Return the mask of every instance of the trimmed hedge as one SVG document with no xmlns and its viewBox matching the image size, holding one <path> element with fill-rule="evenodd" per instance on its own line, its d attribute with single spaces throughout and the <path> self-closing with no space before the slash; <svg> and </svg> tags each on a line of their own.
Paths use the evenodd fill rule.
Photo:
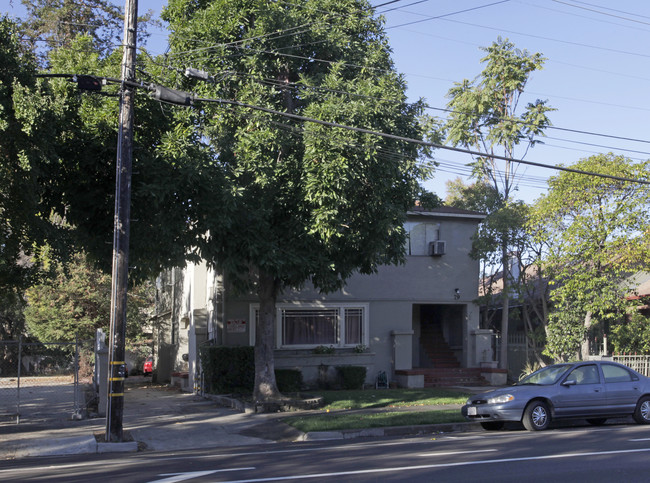
<svg viewBox="0 0 650 483">
<path fill-rule="evenodd" d="M 254 348 L 250 346 L 239 347 L 209 346 L 201 348 L 200 356 L 207 392 L 215 394 L 227 394 L 234 393 L 249 394 L 253 392 L 255 375 L 254 356 Z"/>
<path fill-rule="evenodd" d="M 214 394 L 253 394 L 255 375 L 254 348 L 250 346 L 240 347 L 209 346 L 201 348 L 200 355 L 206 388 L 206 392 Z M 275 369 L 275 376 L 279 391 L 288 393 L 301 391 L 303 383 L 302 371 L 296 369 Z"/>
<path fill-rule="evenodd" d="M 366 378 L 367 370 L 365 366 L 337 366 L 337 369 L 341 383 L 342 388 L 346 390 L 362 389 Z"/>
<path fill-rule="evenodd" d="M 279 391 L 283 393 L 293 393 L 298 392 L 302 389 L 303 383 L 303 377 L 302 372 L 298 369 L 276 369 L 275 372 L 276 381 Z"/>
</svg>

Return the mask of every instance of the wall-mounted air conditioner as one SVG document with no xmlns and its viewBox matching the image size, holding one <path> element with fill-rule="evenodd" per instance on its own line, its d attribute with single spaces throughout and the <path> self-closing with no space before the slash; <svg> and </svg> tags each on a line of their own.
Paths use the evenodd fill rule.
<svg viewBox="0 0 650 483">
<path fill-rule="evenodd" d="M 444 241 L 435 241 L 429 243 L 429 255 L 432 256 L 440 256 L 445 254 L 446 252 L 446 242 Z"/>
</svg>

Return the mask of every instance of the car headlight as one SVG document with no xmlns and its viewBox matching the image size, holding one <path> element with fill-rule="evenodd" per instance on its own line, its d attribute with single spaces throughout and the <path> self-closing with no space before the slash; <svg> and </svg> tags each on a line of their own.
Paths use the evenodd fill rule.
<svg viewBox="0 0 650 483">
<path fill-rule="evenodd" d="M 509 402 L 514 400 L 514 396 L 510 394 L 503 394 L 498 396 L 490 398 L 487 401 L 488 404 L 501 404 Z"/>
<path fill-rule="evenodd" d="M 465 405 L 471 405 L 472 403 L 472 398 L 470 398 L 466 401 Z"/>
</svg>

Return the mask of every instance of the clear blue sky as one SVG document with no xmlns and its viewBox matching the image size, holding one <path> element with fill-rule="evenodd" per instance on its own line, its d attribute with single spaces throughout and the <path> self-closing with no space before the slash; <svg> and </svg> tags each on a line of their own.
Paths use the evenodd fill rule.
<svg viewBox="0 0 650 483">
<path fill-rule="evenodd" d="M 563 130 L 549 129 L 544 145 L 539 145 L 525 155 L 526 160 L 552 165 L 561 163 L 569 165 L 582 158 L 601 152 L 613 152 L 640 159 L 650 159 L 650 97 L 648 93 L 650 80 L 650 2 L 643 0 L 582 0 L 403 0 L 377 9 L 384 16 L 397 70 L 405 75 L 410 99 L 424 98 L 432 108 L 445 108 L 447 100 L 445 95 L 454 82 L 473 78 L 482 71 L 480 46 L 488 46 L 500 36 L 510 39 L 519 48 L 541 53 L 548 59 L 544 69 L 534 74 L 526 88 L 522 103 L 543 99 L 556 109 L 550 116 L 554 127 L 642 140 L 642 142 L 589 135 Z M 444 198 L 446 180 L 467 175 L 469 156 L 438 149 L 434 157 L 442 163 L 433 180 L 425 185 Z M 557 171 L 521 166 L 517 172 L 521 177 L 519 197 L 530 203 L 545 190 L 545 179 Z M 154 34 L 147 47 L 154 53 L 163 53 L 166 45 L 165 35 Z M 159 11 L 162 1 L 140 0 L 138 9 Z M 19 0 L 12 0 L 4 9 L 19 17 L 24 11 Z M 381 5 L 388 0 L 372 0 L 372 5 Z M 430 110 L 431 115 L 443 116 L 442 111 Z"/>
<path fill-rule="evenodd" d="M 646 140 L 642 143 L 548 129 L 545 145 L 537 145 L 524 159 L 547 164 L 570 164 L 596 153 L 611 152 L 641 159 L 650 159 L 650 97 L 648 93 L 650 80 L 650 2 L 641 0 L 608 2 L 604 0 L 512 0 L 496 4 L 496 0 L 442 0 L 417 3 L 407 0 L 384 8 L 405 7 L 385 13 L 387 31 L 390 37 L 398 70 L 406 74 L 410 97 L 425 97 L 431 106 L 444 107 L 447 101 L 445 95 L 452 84 L 465 78 L 473 79 L 482 69 L 480 47 L 489 45 L 500 36 L 509 38 L 519 48 L 541 53 L 548 59 L 543 70 L 536 72 L 527 85 L 522 101 L 547 100 L 556 110 L 550 116 L 554 127 Z M 464 171 L 460 165 L 468 162 L 467 156 L 438 150 L 435 157 L 444 164 L 429 187 L 440 194 L 444 192 L 444 180 Z M 524 175 L 518 196 L 529 202 L 543 192 L 546 184 L 540 181 L 557 171 L 522 167 L 518 171 Z M 455 15 L 402 26 L 398 25 L 460 11 Z"/>
</svg>

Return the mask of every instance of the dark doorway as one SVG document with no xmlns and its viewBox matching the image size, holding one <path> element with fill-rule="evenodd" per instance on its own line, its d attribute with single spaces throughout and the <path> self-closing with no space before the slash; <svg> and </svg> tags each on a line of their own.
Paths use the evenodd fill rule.
<svg viewBox="0 0 650 483">
<path fill-rule="evenodd" d="M 420 306 L 420 367 L 447 368 L 453 368 L 460 367 L 460 363 L 456 355 L 457 350 L 462 352 L 463 338 L 463 323 L 464 305 L 427 304 Z"/>
</svg>

